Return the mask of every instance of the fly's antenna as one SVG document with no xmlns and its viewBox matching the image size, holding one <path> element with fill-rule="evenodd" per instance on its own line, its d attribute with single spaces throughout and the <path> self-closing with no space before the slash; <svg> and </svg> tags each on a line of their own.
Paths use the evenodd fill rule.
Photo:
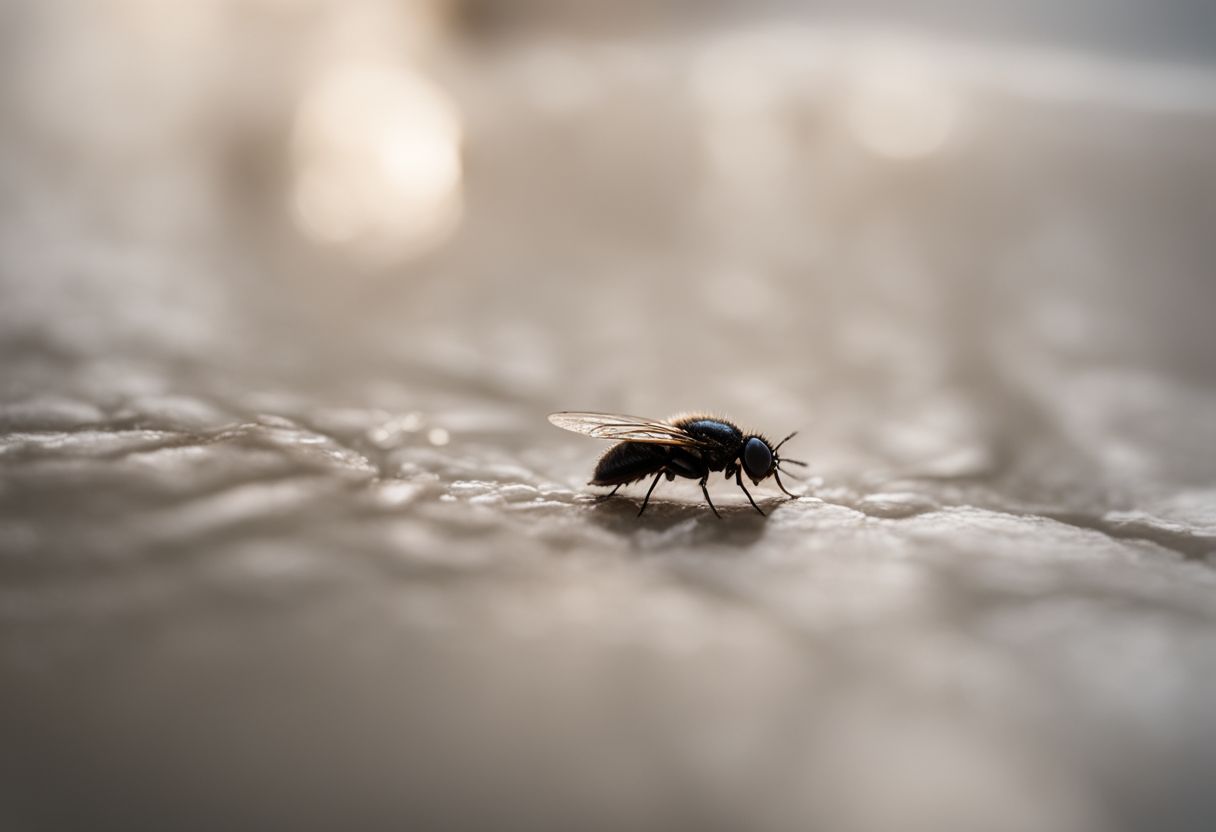
<svg viewBox="0 0 1216 832">
<path fill-rule="evenodd" d="M 786 463 L 792 464 L 804 467 L 808 467 L 808 463 L 800 460 L 781 458 L 775 456 L 775 466 L 778 470 L 782 470 L 789 476 L 799 480 L 806 480 L 806 477 L 795 474 L 787 469 L 782 469 L 781 466 Z"/>
<path fill-rule="evenodd" d="M 778 449 L 792 438 L 797 435 L 798 431 L 794 431 L 783 439 L 773 448 L 773 452 L 775 463 L 775 472 L 780 469 L 782 463 L 787 463 L 807 467 L 809 463 L 799 460 L 782 458 L 777 455 Z M 786 470 L 787 475 L 799 479 L 806 479 L 790 472 Z M 778 484 L 781 490 L 785 490 L 778 477 Z"/>
</svg>

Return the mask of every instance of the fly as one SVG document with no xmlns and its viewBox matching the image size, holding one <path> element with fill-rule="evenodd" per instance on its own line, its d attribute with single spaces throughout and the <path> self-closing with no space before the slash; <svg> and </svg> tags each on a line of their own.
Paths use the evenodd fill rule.
<svg viewBox="0 0 1216 832">
<path fill-rule="evenodd" d="M 605 497 L 613 496 L 621 486 L 654 476 L 637 516 L 642 515 L 657 484 L 665 475 L 669 482 L 677 476 L 698 480 L 706 501 L 716 517 L 721 517 L 709 496 L 707 484 L 710 473 L 722 471 L 728 480 L 733 478 L 758 513 L 765 515 L 744 485 L 741 476 L 746 475 L 756 486 L 772 475 L 785 495 L 796 497 L 783 486 L 779 473 L 781 463 L 805 466 L 806 462 L 778 457 L 778 451 L 796 432 L 773 445 L 761 435 L 744 433 L 738 426 L 725 419 L 703 415 L 684 415 L 665 421 L 622 415 L 587 412 L 558 412 L 547 417 L 551 423 L 563 429 L 600 439 L 617 441 L 598 461 L 590 485 L 614 487 Z"/>
</svg>

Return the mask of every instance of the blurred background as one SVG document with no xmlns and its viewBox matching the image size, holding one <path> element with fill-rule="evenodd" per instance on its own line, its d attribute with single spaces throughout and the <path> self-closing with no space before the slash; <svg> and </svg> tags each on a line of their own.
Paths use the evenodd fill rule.
<svg viewBox="0 0 1216 832">
<path fill-rule="evenodd" d="M 622 829 L 1086 832 L 1213 829 L 1216 822 L 1216 326 L 1216 7 L 1190 0 L 1047 3 L 554 0 L 7 0 L 0 12 L 0 829 Z M 811 463 L 794 502 L 764 484 L 761 519 L 728 482 L 710 485 L 724 521 L 707 512 L 694 483 L 664 483 L 642 519 L 635 494 L 596 504 L 585 484 L 602 445 L 551 428 L 545 414 L 568 408 L 663 416 L 709 409 L 776 438 L 800 429 L 788 452 Z"/>
</svg>

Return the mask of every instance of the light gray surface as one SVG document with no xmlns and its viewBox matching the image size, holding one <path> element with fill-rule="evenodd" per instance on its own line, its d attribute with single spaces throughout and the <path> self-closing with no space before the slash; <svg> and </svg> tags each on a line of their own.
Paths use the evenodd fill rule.
<svg viewBox="0 0 1216 832">
<path fill-rule="evenodd" d="M 875 157 L 848 132 L 836 64 L 788 71 L 780 58 L 836 40 L 807 31 L 771 40 L 711 34 L 618 47 L 559 42 L 451 48 L 439 63 L 466 121 L 465 221 L 448 247 L 409 265 L 364 269 L 292 236 L 276 202 L 276 113 L 241 109 L 241 72 L 196 89 L 189 78 L 164 81 L 190 105 L 151 114 L 144 148 L 83 131 L 64 140 L 55 118 L 15 97 L 0 159 L 9 212 L 0 234 L 4 360 L 0 375 L 0 826 L 6 829 L 328 828 L 1006 830 L 1210 829 L 1216 821 L 1216 454 L 1216 279 L 1216 84 L 1203 72 L 1054 53 L 946 53 L 958 122 L 946 148 L 913 162 Z M 695 407 L 722 411 L 773 436 L 801 427 L 790 453 L 813 463 L 803 499 L 782 503 L 767 486 L 761 519 L 721 480 L 711 485 L 724 521 L 700 507 L 695 486 L 662 484 L 643 519 L 633 498 L 594 504 L 584 483 L 602 446 L 548 426 L 551 409 L 604 409 L 658 416 Z M 706 160 L 696 72 L 724 53 L 781 92 L 773 117 L 794 153 L 769 183 L 731 179 Z M 26 73 L 51 72 L 55 39 L 44 55 L 7 54 Z M 1068 70 L 1047 85 L 1031 70 L 1049 59 Z"/>
</svg>

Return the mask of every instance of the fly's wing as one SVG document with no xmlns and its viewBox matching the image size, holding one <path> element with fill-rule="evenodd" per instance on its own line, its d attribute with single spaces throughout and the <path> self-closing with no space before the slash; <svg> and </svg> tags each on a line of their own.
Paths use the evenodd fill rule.
<svg viewBox="0 0 1216 832">
<path fill-rule="evenodd" d="M 662 421 L 624 415 L 586 412 L 560 412 L 549 415 L 548 420 L 557 427 L 599 439 L 694 447 L 699 445 L 698 441 L 679 428 Z"/>
</svg>

